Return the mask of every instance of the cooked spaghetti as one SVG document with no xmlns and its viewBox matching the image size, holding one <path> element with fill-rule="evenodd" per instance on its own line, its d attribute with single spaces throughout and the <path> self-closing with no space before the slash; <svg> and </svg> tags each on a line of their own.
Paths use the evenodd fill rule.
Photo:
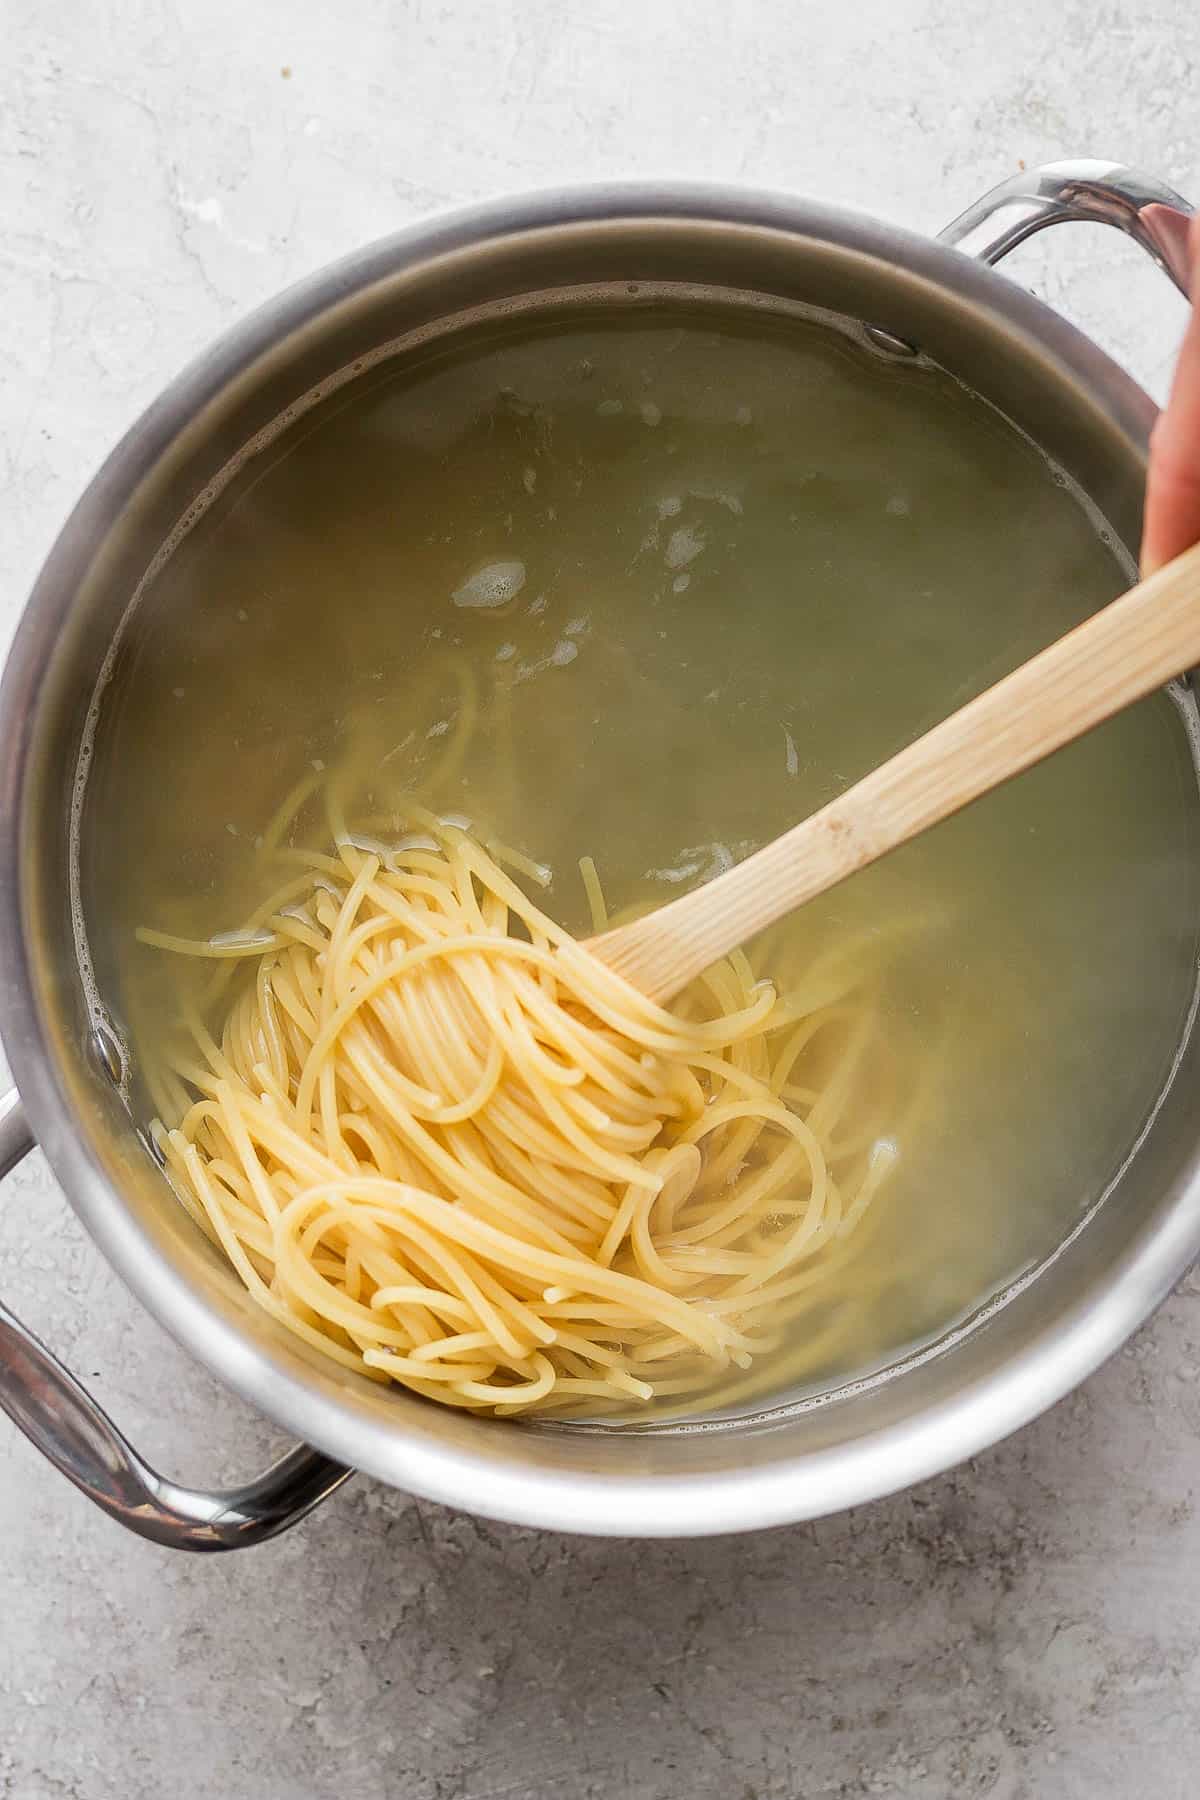
<svg viewBox="0 0 1200 1800">
<path fill-rule="evenodd" d="M 896 1144 L 872 1131 L 862 1105 L 863 1076 L 879 1078 L 873 1017 L 835 966 L 789 993 L 759 979 L 742 952 L 713 967 L 670 1011 L 643 998 L 534 906 L 498 859 L 536 879 L 538 866 L 410 803 L 403 835 L 389 847 L 337 830 L 334 852 L 286 851 L 299 870 L 238 934 L 197 942 L 143 929 L 141 939 L 169 951 L 218 959 L 206 1003 L 188 1014 L 188 1046 L 159 1080 L 157 1142 L 179 1195 L 263 1308 L 337 1362 L 453 1406 L 504 1414 L 624 1412 L 734 1388 L 769 1352 L 864 1215 L 895 1159 Z M 580 865 L 597 927 L 605 923 L 604 901 L 593 865 Z"/>
</svg>

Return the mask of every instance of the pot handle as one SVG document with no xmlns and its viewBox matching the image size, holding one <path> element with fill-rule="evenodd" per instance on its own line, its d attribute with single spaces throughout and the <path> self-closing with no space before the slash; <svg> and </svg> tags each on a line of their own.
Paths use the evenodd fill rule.
<svg viewBox="0 0 1200 1800">
<path fill-rule="evenodd" d="M 254 1481 L 238 1489 L 210 1492 L 182 1487 L 162 1477 L 147 1464 L 69 1371 L 0 1303 L 0 1408 L 67 1479 L 127 1529 L 167 1547 L 196 1551 L 219 1551 L 249 1546 L 276 1535 L 298 1521 L 346 1480 L 352 1471 L 304 1445 L 297 1446 Z M 7 1174 L 35 1145 L 16 1089 L 0 1097 L 0 1178 Z"/>
<path fill-rule="evenodd" d="M 1190 290 L 1188 236 L 1193 207 L 1171 187 L 1126 165 L 1086 160 L 1054 162 L 1017 175 L 989 191 L 939 233 L 941 241 L 993 266 L 1034 233 L 1061 221 L 1111 224 L 1135 240 L 1167 275 L 1186 298 Z"/>
</svg>

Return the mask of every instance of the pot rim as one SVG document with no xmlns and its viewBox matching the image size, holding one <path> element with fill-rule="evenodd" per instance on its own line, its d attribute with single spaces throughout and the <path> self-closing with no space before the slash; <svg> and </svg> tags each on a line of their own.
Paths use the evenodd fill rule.
<svg viewBox="0 0 1200 1800">
<path fill-rule="evenodd" d="M 112 451 L 72 511 L 45 561 L 18 625 L 0 686 L 0 935 L 8 948 L 0 984 L 0 1030 L 29 1119 L 74 1212 L 138 1300 L 204 1367 L 281 1425 L 339 1460 L 422 1497 L 513 1523 L 602 1535 L 699 1536 L 771 1526 L 819 1516 L 876 1498 L 946 1470 L 1037 1416 L 1089 1374 L 1138 1327 L 1200 1250 L 1199 1186 L 1191 1170 L 1174 1183 L 1156 1226 L 1119 1258 L 1104 1292 L 1075 1303 L 1012 1358 L 922 1413 L 841 1444 L 740 1473 L 627 1476 L 532 1469 L 485 1447 L 468 1452 L 355 1409 L 353 1395 L 301 1376 L 299 1363 L 244 1335 L 201 1294 L 142 1231 L 107 1176 L 68 1100 L 34 984 L 25 933 L 21 839 L 33 729 L 44 677 L 96 545 L 180 430 L 281 339 L 355 293 L 440 256 L 529 233 L 590 224 L 661 220 L 764 231 L 811 239 L 890 263 L 989 314 L 1084 386 L 1100 412 L 1143 454 L 1158 409 L 1133 379 L 1072 324 L 996 271 L 937 241 L 858 212 L 776 192 L 723 184 L 638 180 L 545 188 L 432 216 L 375 242 L 301 280 L 233 326 L 174 379 Z"/>
</svg>

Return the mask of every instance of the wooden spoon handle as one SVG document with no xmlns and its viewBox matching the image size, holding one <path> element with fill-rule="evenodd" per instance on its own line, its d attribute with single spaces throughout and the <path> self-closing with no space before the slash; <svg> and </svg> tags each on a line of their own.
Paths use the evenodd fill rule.
<svg viewBox="0 0 1200 1800">
<path fill-rule="evenodd" d="M 1200 662 L 1200 549 L 1199 545 L 1143 581 L 942 722 L 799 825 L 714 880 L 646 916 L 588 941 L 592 952 L 652 999 L 668 1000 L 711 963 L 789 912 L 1019 773 Z"/>
</svg>

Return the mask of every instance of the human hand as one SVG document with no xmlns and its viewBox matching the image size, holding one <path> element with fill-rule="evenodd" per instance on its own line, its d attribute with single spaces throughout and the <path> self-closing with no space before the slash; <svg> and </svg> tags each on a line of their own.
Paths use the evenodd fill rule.
<svg viewBox="0 0 1200 1800">
<path fill-rule="evenodd" d="M 1168 405 L 1152 433 L 1141 557 L 1142 572 L 1147 575 L 1200 540 L 1200 213 L 1193 218 L 1190 234 L 1193 309 L 1178 360 Z"/>
</svg>

